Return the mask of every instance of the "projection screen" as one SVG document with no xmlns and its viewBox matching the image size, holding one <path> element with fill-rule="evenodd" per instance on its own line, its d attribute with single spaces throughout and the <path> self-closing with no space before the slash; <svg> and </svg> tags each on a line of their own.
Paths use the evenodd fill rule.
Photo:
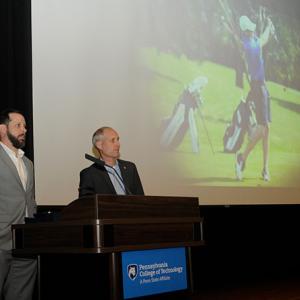
<svg viewBox="0 0 300 300">
<path fill-rule="evenodd" d="M 200 204 L 240 204 L 299 203 L 300 155 L 300 72 L 300 26 L 298 1 L 189 0 L 185 1 L 158 0 L 32 0 L 33 107 L 36 196 L 39 205 L 67 204 L 78 197 L 79 171 L 92 164 L 83 157 L 85 153 L 92 154 L 91 136 L 96 129 L 103 126 L 111 126 L 119 132 L 121 144 L 121 158 L 136 162 L 146 195 L 197 196 Z M 249 99 L 251 66 L 248 65 L 243 39 L 246 30 L 253 32 L 262 47 L 261 53 L 271 108 L 271 119 L 269 134 L 269 143 L 259 140 L 248 156 L 241 181 L 236 178 L 236 154 L 245 153 L 249 143 L 253 142 L 260 125 L 256 112 L 258 104 Z M 263 165 L 268 165 L 270 177 L 268 181 L 262 180 Z M 239 122 L 234 113 L 241 102 L 248 110 L 238 112 Z"/>
</svg>

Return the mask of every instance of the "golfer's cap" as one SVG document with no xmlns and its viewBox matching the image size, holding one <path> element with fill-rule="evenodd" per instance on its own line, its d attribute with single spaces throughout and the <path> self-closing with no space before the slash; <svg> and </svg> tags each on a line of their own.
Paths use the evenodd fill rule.
<svg viewBox="0 0 300 300">
<path fill-rule="evenodd" d="M 247 30 L 253 32 L 254 32 L 256 28 L 256 24 L 251 21 L 247 16 L 241 16 L 239 21 L 240 23 L 240 27 L 242 31 L 246 31 Z"/>
</svg>

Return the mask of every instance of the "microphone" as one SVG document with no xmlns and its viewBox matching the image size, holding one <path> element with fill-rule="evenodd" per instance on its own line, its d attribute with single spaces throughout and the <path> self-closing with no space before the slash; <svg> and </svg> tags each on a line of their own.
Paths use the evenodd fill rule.
<svg viewBox="0 0 300 300">
<path fill-rule="evenodd" d="M 133 195 L 132 194 L 129 188 L 127 187 L 122 178 L 119 174 L 114 168 L 107 164 L 102 160 L 90 155 L 86 153 L 85 156 L 85 158 L 93 162 L 98 165 L 102 166 L 103 167 L 107 167 L 113 170 L 116 175 L 123 185 L 126 193 L 129 195 Z"/>
<path fill-rule="evenodd" d="M 85 154 L 85 158 L 95 163 L 104 167 L 106 165 L 104 161 L 97 158 L 88 154 Z M 108 167 L 110 167 L 109 165 Z"/>
</svg>

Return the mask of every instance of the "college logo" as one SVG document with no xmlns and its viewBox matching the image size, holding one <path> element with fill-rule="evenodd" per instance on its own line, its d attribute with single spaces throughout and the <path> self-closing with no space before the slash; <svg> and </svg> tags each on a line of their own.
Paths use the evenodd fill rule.
<svg viewBox="0 0 300 300">
<path fill-rule="evenodd" d="M 138 274 L 138 266 L 135 264 L 129 264 L 131 265 L 127 265 L 127 272 L 128 276 L 131 280 L 135 280 Z"/>
</svg>

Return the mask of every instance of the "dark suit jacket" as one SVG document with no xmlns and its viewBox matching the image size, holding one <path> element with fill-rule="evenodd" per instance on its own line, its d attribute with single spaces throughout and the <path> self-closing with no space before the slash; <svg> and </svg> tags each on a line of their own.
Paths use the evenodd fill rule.
<svg viewBox="0 0 300 300">
<path fill-rule="evenodd" d="M 114 187 L 109 177 L 108 173 L 104 167 L 97 164 L 94 164 L 89 167 L 84 169 L 80 172 L 79 197 L 96 194 L 116 194 Z M 137 169 L 134 163 L 130 162 L 131 161 L 118 160 L 119 167 L 120 169 L 124 184 L 131 194 L 136 195 L 144 195 L 144 191 L 142 185 Z"/>
</svg>

